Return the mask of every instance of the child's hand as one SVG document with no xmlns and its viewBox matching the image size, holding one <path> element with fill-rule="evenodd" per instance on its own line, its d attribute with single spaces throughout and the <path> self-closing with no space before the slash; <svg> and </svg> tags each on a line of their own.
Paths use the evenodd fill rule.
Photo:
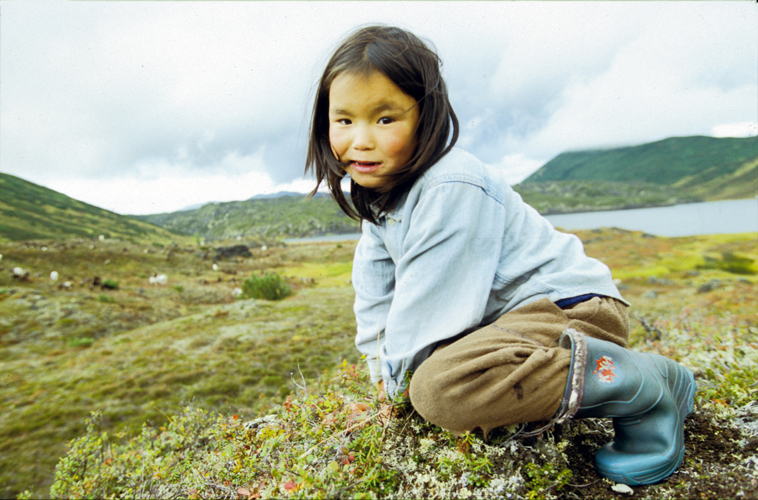
<svg viewBox="0 0 758 500">
<path fill-rule="evenodd" d="M 377 384 L 377 389 L 378 391 L 377 395 L 377 399 L 380 401 L 384 401 L 386 398 L 383 380 L 380 380 Z"/>
</svg>

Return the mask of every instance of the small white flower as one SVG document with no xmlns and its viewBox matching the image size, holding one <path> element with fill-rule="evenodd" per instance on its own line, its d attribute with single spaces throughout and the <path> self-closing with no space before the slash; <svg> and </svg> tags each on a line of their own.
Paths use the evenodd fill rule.
<svg viewBox="0 0 758 500">
<path fill-rule="evenodd" d="M 56 271 L 52 271 L 50 274 L 50 280 L 54 282 L 58 280 L 59 276 L 59 275 Z"/>
</svg>

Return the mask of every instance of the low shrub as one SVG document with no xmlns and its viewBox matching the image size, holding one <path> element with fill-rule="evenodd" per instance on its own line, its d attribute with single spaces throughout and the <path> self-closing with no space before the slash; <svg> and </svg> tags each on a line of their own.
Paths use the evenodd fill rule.
<svg viewBox="0 0 758 500">
<path fill-rule="evenodd" d="M 757 273 L 752 267 L 754 260 L 749 258 L 738 255 L 732 252 L 723 252 L 720 259 L 715 258 L 708 256 L 704 256 L 704 263 L 698 266 L 698 269 L 716 269 L 735 274 L 748 275 L 753 275 Z"/>
<path fill-rule="evenodd" d="M 254 275 L 244 281 L 242 287 L 242 296 L 249 298 L 272 300 L 280 300 L 292 295 L 292 288 L 287 284 L 286 280 L 276 273 L 268 273 L 261 275 Z"/>
<path fill-rule="evenodd" d="M 101 287 L 104 289 L 110 289 L 114 290 L 118 289 L 119 285 L 120 284 L 116 281 L 108 279 L 106 279 L 102 281 L 102 283 Z"/>
</svg>

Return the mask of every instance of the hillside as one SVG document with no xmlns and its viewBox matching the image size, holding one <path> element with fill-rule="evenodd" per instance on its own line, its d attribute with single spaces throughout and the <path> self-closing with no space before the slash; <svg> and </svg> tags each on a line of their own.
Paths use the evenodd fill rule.
<svg viewBox="0 0 758 500">
<path fill-rule="evenodd" d="M 543 214 L 552 214 L 660 206 L 708 200 L 750 198 L 758 194 L 758 138 L 717 138 L 697 136 L 673 138 L 637 146 L 613 149 L 562 153 L 514 188 L 531 205 Z M 359 232 L 359 224 L 346 216 L 329 196 L 318 196 L 311 199 L 296 193 L 259 196 L 243 201 L 210 204 L 177 212 L 137 216 L 124 216 L 86 204 L 54 191 L 6 174 L 0 174 L 0 189 L 4 193 L 0 203 L 0 241 L 106 236 L 143 243 L 152 242 L 162 244 L 190 236 L 212 241 L 241 238 L 259 243 L 281 238 L 305 237 Z"/>
<path fill-rule="evenodd" d="M 694 196 L 699 196 L 708 200 L 748 198 L 758 194 L 758 137 L 738 138 L 717 138 L 701 136 L 675 137 L 636 146 L 599 150 L 568 152 L 559 155 L 525 180 L 523 184 L 557 181 L 572 181 L 645 182 L 678 188 Z"/>
<path fill-rule="evenodd" d="M 108 238 L 117 238 L 136 242 L 166 244 L 184 237 L 173 233 L 157 226 L 90 205 L 49 189 L 11 175 L 0 173 L 0 191 L 3 195 L 0 199 L 0 241 L 13 241 L 43 239 L 55 239 L 77 237 L 93 238 L 102 235 Z"/>
<path fill-rule="evenodd" d="M 691 194 L 685 189 L 644 182 L 573 181 L 562 181 L 520 183 L 512 188 L 522 196 L 523 200 L 543 215 L 590 212 L 595 211 L 655 207 L 697 202 L 703 201 L 703 197 Z"/>
<path fill-rule="evenodd" d="M 346 216 L 329 196 L 308 199 L 303 195 L 289 193 L 276 198 L 254 198 L 244 201 L 210 204 L 198 208 L 168 213 L 139 216 L 135 218 L 181 233 L 198 236 L 209 242 L 239 237 L 247 239 L 273 239 L 283 237 L 309 237 L 331 234 L 357 233 L 361 230 L 359 224 Z M 513 186 L 526 202 L 543 214 L 551 214 L 659 206 L 702 201 L 702 197 L 690 195 L 686 190 L 650 183 L 634 183 L 571 181 L 550 182 L 522 184 Z"/>
<path fill-rule="evenodd" d="M 291 194 L 274 198 L 253 198 L 248 200 L 213 204 L 208 204 L 196 209 L 169 213 L 135 216 L 137 219 L 157 225 L 176 232 L 202 237 L 209 241 L 229 239 L 239 237 L 248 238 L 255 237 L 267 239 L 281 237 L 300 237 L 332 234 L 359 233 L 359 223 L 347 217 L 330 197 L 324 196 L 308 198 L 304 195 Z"/>
</svg>

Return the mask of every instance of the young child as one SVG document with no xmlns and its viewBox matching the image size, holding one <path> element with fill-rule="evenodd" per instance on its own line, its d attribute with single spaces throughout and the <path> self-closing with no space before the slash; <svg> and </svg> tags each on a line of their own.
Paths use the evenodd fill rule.
<svg viewBox="0 0 758 500">
<path fill-rule="evenodd" d="M 356 346 L 366 356 L 372 380 L 390 395 L 409 393 L 413 406 L 426 420 L 459 434 L 479 428 L 485 433 L 499 426 L 548 420 L 556 424 L 569 418 L 612 417 L 616 437 L 596 454 L 596 464 L 601 476 L 631 485 L 656 483 L 674 473 L 684 455 L 683 421 L 693 408 L 695 384 L 691 371 L 664 357 L 627 351 L 629 323 L 626 305 L 604 264 L 586 256 L 579 238 L 558 232 L 508 186 L 500 172 L 454 146 L 458 136 L 458 122 L 450 104 L 437 55 L 412 33 L 393 27 L 376 26 L 359 29 L 342 43 L 327 65 L 317 90 L 305 171 L 314 170 L 318 183 L 326 182 L 335 200 L 347 214 L 362 221 L 362 233 L 354 259 L 355 312 L 358 326 Z M 350 175 L 352 207 L 342 193 L 341 180 Z"/>
</svg>

